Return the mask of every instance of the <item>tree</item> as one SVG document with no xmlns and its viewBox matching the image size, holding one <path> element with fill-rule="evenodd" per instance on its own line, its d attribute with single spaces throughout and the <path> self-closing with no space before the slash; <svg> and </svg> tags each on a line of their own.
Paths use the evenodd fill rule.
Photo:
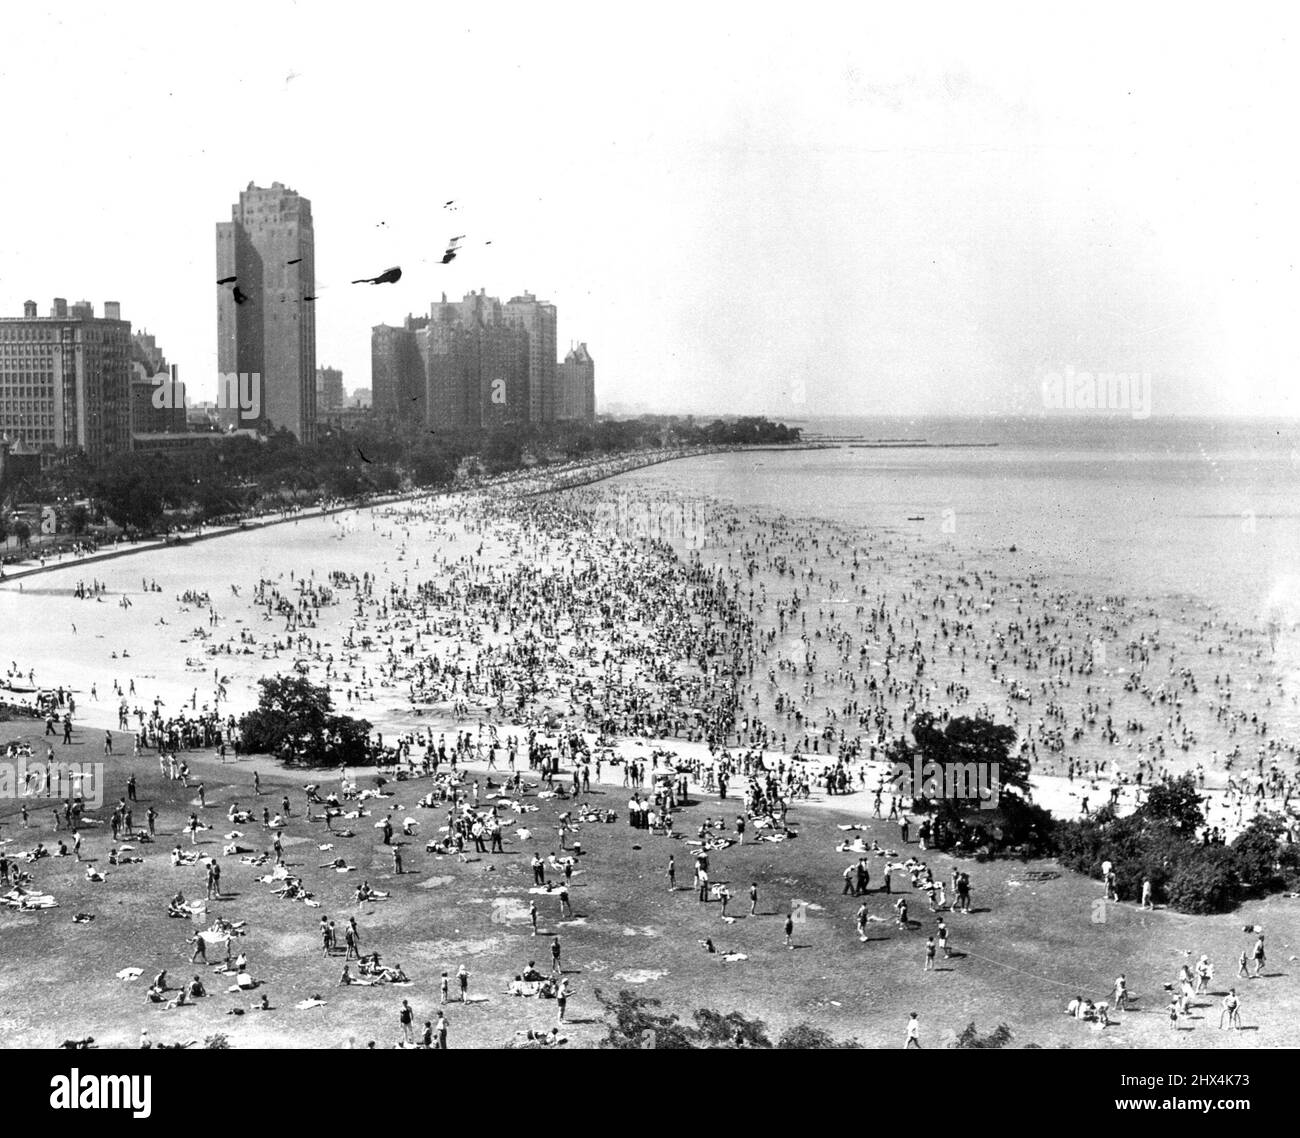
<svg viewBox="0 0 1300 1138">
<path fill-rule="evenodd" d="M 1205 821 L 1201 803 L 1201 797 L 1192 774 L 1185 774 L 1175 779 L 1167 778 L 1149 787 L 1146 801 L 1138 812 L 1145 820 L 1167 823 L 1178 834 L 1185 837 L 1192 837 Z"/>
<path fill-rule="evenodd" d="M 280 676 L 260 679 L 259 706 L 240 720 L 241 750 L 278 756 L 291 763 L 311 767 L 324 767 L 372 765 L 379 755 L 370 742 L 371 723 L 332 713 L 332 702 L 328 687 L 313 684 L 301 676 Z"/>
<path fill-rule="evenodd" d="M 900 768 L 904 783 L 916 797 L 920 809 L 934 813 L 932 841 L 939 848 L 963 847 L 992 850 L 1013 849 L 1025 855 L 1044 853 L 1052 848 L 1053 826 L 1050 814 L 1026 800 L 1031 791 L 1028 759 L 1017 747 L 1017 730 L 982 717 L 957 717 L 942 725 L 931 713 L 921 712 L 913 723 L 913 745 L 901 738 L 891 748 L 887 757 Z"/>
<path fill-rule="evenodd" d="M 67 520 L 69 529 L 73 535 L 80 536 L 88 529 L 90 517 L 88 509 L 84 505 L 78 504 L 72 507 L 68 514 Z"/>
<path fill-rule="evenodd" d="M 27 548 L 30 542 L 31 532 L 30 526 L 25 520 L 21 518 L 14 523 L 13 531 L 20 548 Z"/>
<path fill-rule="evenodd" d="M 102 504 L 105 513 L 124 530 L 152 531 L 162 519 L 164 511 L 163 486 L 167 478 L 160 467 L 147 467 L 132 459 L 140 456 L 126 455 L 117 456 L 104 469 L 97 483 L 95 494 Z"/>
<path fill-rule="evenodd" d="M 614 1017 L 601 1047 L 617 1049 L 694 1049 L 696 1045 L 696 1032 L 682 1024 L 678 1016 L 654 1011 L 663 1005 L 660 1000 L 640 997 L 627 990 L 620 990 L 616 999 L 610 1000 L 597 988 L 594 993 L 604 1007 L 606 1015 Z"/>
</svg>

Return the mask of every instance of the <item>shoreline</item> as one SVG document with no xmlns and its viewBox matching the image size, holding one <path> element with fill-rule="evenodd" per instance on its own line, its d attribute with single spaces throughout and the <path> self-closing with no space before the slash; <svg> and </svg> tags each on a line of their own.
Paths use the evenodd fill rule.
<svg viewBox="0 0 1300 1138">
<path fill-rule="evenodd" d="M 206 532 L 178 535 L 178 539 L 169 541 L 165 538 L 131 542 L 129 548 L 122 548 L 116 543 L 110 548 L 75 556 L 73 560 L 58 560 L 45 564 L 16 563 L 22 568 L 11 570 L 0 567 L 0 590 L 13 581 L 78 565 L 98 563 L 149 551 L 166 551 L 234 534 L 251 532 L 290 522 L 376 508 L 424 499 L 450 500 L 503 487 L 538 476 L 531 469 L 511 472 L 496 478 L 443 490 L 411 490 L 338 505 L 310 506 L 282 515 L 250 515 L 234 525 L 215 527 Z M 754 446 L 734 445 L 707 446 L 665 454 L 661 452 L 630 452 L 628 457 L 649 454 L 657 456 L 587 478 L 546 487 L 523 495 L 552 493 L 594 484 L 631 471 L 676 460 L 737 451 L 774 451 L 834 449 L 822 444 L 797 443 L 784 446 L 762 444 Z M 617 460 L 608 457 L 581 462 L 580 470 Z M 574 470 L 543 469 L 562 478 Z"/>
</svg>

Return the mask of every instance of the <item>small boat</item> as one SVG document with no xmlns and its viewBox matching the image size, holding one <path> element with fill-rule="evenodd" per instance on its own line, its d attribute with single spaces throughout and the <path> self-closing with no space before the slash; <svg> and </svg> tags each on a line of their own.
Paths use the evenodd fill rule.
<svg viewBox="0 0 1300 1138">
<path fill-rule="evenodd" d="M 910 516 L 906 519 L 909 521 L 923 521 L 925 520 L 924 516 Z"/>
</svg>

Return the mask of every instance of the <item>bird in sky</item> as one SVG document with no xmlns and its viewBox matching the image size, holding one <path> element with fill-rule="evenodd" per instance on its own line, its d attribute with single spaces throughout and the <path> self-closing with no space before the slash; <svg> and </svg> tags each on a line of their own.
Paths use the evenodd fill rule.
<svg viewBox="0 0 1300 1138">
<path fill-rule="evenodd" d="M 399 281 L 402 275 L 402 271 L 400 267 L 393 267 L 386 270 L 374 278 L 363 278 L 351 281 L 351 283 L 367 283 L 376 284 L 395 283 Z"/>
</svg>

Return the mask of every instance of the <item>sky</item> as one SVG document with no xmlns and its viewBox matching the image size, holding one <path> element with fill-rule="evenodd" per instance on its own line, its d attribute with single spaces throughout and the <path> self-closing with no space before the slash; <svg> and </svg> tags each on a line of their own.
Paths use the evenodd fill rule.
<svg viewBox="0 0 1300 1138">
<path fill-rule="evenodd" d="M 1300 103 L 1297 16 L 1282 6 L 968 5 L 509 4 L 451 14 L 426 4 L 259 1 L 258 5 L 37 3 L 7 8 L 0 71 L 6 162 L 0 186 L 0 314 L 21 315 L 23 300 L 120 300 L 123 317 L 154 334 L 195 398 L 216 390 L 215 230 L 247 183 L 284 183 L 312 201 L 316 240 L 318 364 L 341 367 L 348 390 L 370 385 L 370 328 L 481 288 L 504 299 L 528 290 L 557 305 L 560 354 L 581 339 L 595 357 L 598 405 L 691 413 L 980 415 L 1042 412 L 1044 377 L 1065 372 L 1149 374 L 1152 414 L 1300 415 L 1297 254 L 1300 220 L 1294 113 Z M 395 264 L 404 270 L 397 285 L 349 285 Z M 439 263 L 449 237 L 464 234 L 457 260 Z"/>
</svg>

